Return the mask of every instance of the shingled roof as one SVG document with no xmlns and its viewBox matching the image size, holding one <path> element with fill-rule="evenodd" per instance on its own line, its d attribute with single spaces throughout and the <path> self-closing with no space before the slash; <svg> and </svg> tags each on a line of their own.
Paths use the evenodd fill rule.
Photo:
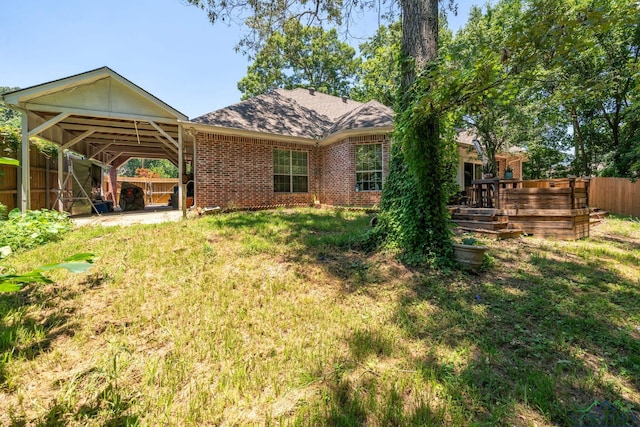
<svg viewBox="0 0 640 427">
<path fill-rule="evenodd" d="M 270 93 L 261 95 L 193 119 L 193 122 L 214 126 L 288 136 L 313 139 L 321 139 L 341 131 L 363 129 L 386 128 L 393 126 L 393 110 L 375 101 L 369 102 L 365 104 L 344 98 L 329 95 L 306 89 L 297 89 L 291 90 L 279 89 Z"/>
</svg>

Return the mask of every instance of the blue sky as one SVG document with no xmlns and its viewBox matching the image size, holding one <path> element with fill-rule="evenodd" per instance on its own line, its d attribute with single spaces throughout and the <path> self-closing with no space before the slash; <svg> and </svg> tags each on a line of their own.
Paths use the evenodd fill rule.
<svg viewBox="0 0 640 427">
<path fill-rule="evenodd" d="M 69 0 L 52 1 L 37 0 L 33 1 L 5 1 L 0 8 L 3 23 L 0 38 L 2 49 L 0 69 L 0 86 L 27 87 L 102 67 L 107 66 L 188 116 L 192 118 L 235 103 L 241 99 L 236 84 L 246 73 L 248 59 L 233 50 L 243 31 L 237 26 L 211 25 L 203 11 L 185 4 L 180 0 L 109 0 L 105 1 Z M 484 0 L 458 0 L 458 17 L 449 16 L 449 27 L 455 30 L 464 24 L 472 4 L 484 4 Z M 358 21 L 358 32 L 365 36 L 374 32 L 377 25 L 376 19 Z"/>
</svg>

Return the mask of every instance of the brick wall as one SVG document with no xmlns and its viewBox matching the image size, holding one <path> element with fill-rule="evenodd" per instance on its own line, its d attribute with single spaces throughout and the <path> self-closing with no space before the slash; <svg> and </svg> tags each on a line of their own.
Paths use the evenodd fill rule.
<svg viewBox="0 0 640 427">
<path fill-rule="evenodd" d="M 198 133 L 197 139 L 196 196 L 199 206 L 242 207 L 240 208 L 278 206 L 309 205 L 313 203 L 315 192 L 323 204 L 353 206 L 369 206 L 380 202 L 381 191 L 355 192 L 355 145 L 362 143 L 383 143 L 384 176 L 388 173 L 389 141 L 385 135 L 347 138 L 326 147 L 319 147 L 311 145 L 281 142 L 271 140 L 212 134 Z M 308 155 L 308 175 L 309 191 L 305 193 L 274 193 L 273 188 L 273 149 L 306 151 Z"/>
<path fill-rule="evenodd" d="M 383 175 L 385 180 L 388 173 L 388 169 L 390 150 L 390 139 L 385 135 L 370 135 L 346 138 L 328 146 L 322 148 L 321 159 L 322 175 L 321 180 L 321 200 L 323 204 L 338 206 L 369 206 L 380 203 L 381 191 L 355 191 L 356 180 L 355 161 L 355 146 L 359 144 L 383 144 Z"/>
</svg>

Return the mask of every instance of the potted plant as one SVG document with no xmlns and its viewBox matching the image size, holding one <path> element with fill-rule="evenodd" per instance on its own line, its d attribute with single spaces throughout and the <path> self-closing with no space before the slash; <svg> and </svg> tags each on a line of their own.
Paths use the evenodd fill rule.
<svg viewBox="0 0 640 427">
<path fill-rule="evenodd" d="M 465 268 L 473 272 L 477 272 L 480 268 L 484 261 L 484 254 L 489 249 L 472 237 L 461 238 L 461 243 L 453 243 L 454 253 L 454 259 Z"/>
<path fill-rule="evenodd" d="M 483 179 L 492 179 L 493 177 L 493 166 L 491 162 L 487 162 L 487 163 L 483 165 L 482 169 L 483 175 Z"/>
<path fill-rule="evenodd" d="M 513 179 L 513 171 L 511 167 L 512 166 L 507 165 L 504 172 L 504 179 Z"/>
</svg>

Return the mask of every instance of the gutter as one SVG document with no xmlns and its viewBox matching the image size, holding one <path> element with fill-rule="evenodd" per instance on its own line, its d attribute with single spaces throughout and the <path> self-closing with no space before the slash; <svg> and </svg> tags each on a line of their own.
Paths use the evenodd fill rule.
<svg viewBox="0 0 640 427">
<path fill-rule="evenodd" d="M 273 134 L 262 132 L 217 126 L 187 121 L 178 121 L 178 123 L 186 129 L 190 128 L 194 129 L 198 132 L 219 134 L 222 135 L 236 136 L 301 144 L 306 145 L 316 145 L 325 146 L 337 141 L 346 137 L 375 134 L 388 134 L 394 130 L 393 126 L 366 128 L 343 130 L 332 134 L 320 139 Z"/>
</svg>

